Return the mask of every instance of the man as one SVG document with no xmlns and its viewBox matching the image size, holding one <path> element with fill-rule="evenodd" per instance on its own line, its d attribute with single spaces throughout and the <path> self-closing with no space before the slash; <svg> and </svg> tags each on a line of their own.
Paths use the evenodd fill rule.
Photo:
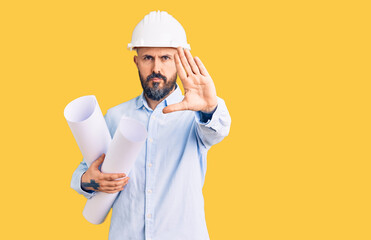
<svg viewBox="0 0 371 240">
<path fill-rule="evenodd" d="M 71 187 L 89 199 L 98 191 L 113 193 L 121 191 L 113 205 L 109 238 L 113 240 L 119 239 L 132 240 L 204 240 L 209 239 L 205 219 L 202 190 L 206 172 L 206 157 L 208 149 L 228 135 L 231 121 L 228 111 L 223 100 L 217 97 L 214 83 L 200 59 L 191 55 L 183 27 L 174 18 L 165 12 L 158 11 L 149 13 L 134 29 L 132 40 L 128 47 L 137 51 L 134 61 L 137 67 L 143 91 L 141 95 L 108 110 L 105 119 L 112 137 L 115 132 L 121 117 L 125 116 L 138 120 L 147 127 L 148 135 L 147 140 L 128 177 L 124 173 L 110 174 L 100 172 L 99 167 L 104 160 L 104 154 L 89 167 L 82 161 L 72 176 Z M 176 82 L 177 74 L 183 84 L 185 95 L 184 98 Z"/>
</svg>

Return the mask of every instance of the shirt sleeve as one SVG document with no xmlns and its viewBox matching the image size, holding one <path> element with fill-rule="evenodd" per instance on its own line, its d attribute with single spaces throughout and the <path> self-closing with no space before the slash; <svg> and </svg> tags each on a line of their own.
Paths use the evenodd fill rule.
<svg viewBox="0 0 371 240">
<path fill-rule="evenodd" d="M 199 112 L 195 112 L 196 122 L 196 131 L 199 139 L 203 146 L 208 149 L 213 145 L 219 143 L 225 137 L 229 134 L 231 122 L 231 118 L 225 103 L 224 100 L 218 97 L 218 104 L 216 109 L 213 113 L 209 114 L 198 111 Z"/>
</svg>

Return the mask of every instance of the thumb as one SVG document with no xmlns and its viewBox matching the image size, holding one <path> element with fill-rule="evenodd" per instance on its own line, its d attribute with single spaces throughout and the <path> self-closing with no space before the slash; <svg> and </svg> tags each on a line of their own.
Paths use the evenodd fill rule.
<svg viewBox="0 0 371 240">
<path fill-rule="evenodd" d="M 105 154 L 103 153 L 100 157 L 91 164 L 94 168 L 98 169 L 99 167 L 103 162 L 105 158 Z"/>
<path fill-rule="evenodd" d="M 184 101 L 182 101 L 182 102 L 174 104 L 168 106 L 163 109 L 163 113 L 165 114 L 173 112 L 178 111 L 188 110 L 187 103 Z"/>
</svg>

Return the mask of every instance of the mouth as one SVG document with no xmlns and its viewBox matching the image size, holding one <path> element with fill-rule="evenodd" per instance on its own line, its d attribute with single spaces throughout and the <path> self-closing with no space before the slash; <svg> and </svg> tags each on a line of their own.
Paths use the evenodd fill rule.
<svg viewBox="0 0 371 240">
<path fill-rule="evenodd" d="M 159 78 L 152 78 L 151 80 L 154 82 L 159 82 L 164 80 L 160 78 Z"/>
</svg>

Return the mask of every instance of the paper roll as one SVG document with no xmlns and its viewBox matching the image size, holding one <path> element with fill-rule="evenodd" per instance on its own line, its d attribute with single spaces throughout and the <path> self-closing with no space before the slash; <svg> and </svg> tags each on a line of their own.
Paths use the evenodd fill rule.
<svg viewBox="0 0 371 240">
<path fill-rule="evenodd" d="M 124 173 L 128 176 L 145 142 L 147 135 L 146 128 L 139 122 L 129 118 L 123 117 L 120 121 L 112 141 L 109 146 L 106 156 L 101 169 L 103 173 Z M 97 192 L 93 198 L 88 199 L 83 212 L 84 217 L 90 222 L 94 224 L 99 224 L 103 223 L 118 193 L 110 194 L 102 192 Z M 125 194 L 125 188 L 121 194 Z"/>
<path fill-rule="evenodd" d="M 102 112 L 94 95 L 89 95 L 78 98 L 72 101 L 65 107 L 64 112 L 65 117 L 87 165 L 90 166 L 92 162 L 99 158 L 102 154 L 107 152 L 111 137 L 107 126 L 103 116 Z"/>
</svg>

